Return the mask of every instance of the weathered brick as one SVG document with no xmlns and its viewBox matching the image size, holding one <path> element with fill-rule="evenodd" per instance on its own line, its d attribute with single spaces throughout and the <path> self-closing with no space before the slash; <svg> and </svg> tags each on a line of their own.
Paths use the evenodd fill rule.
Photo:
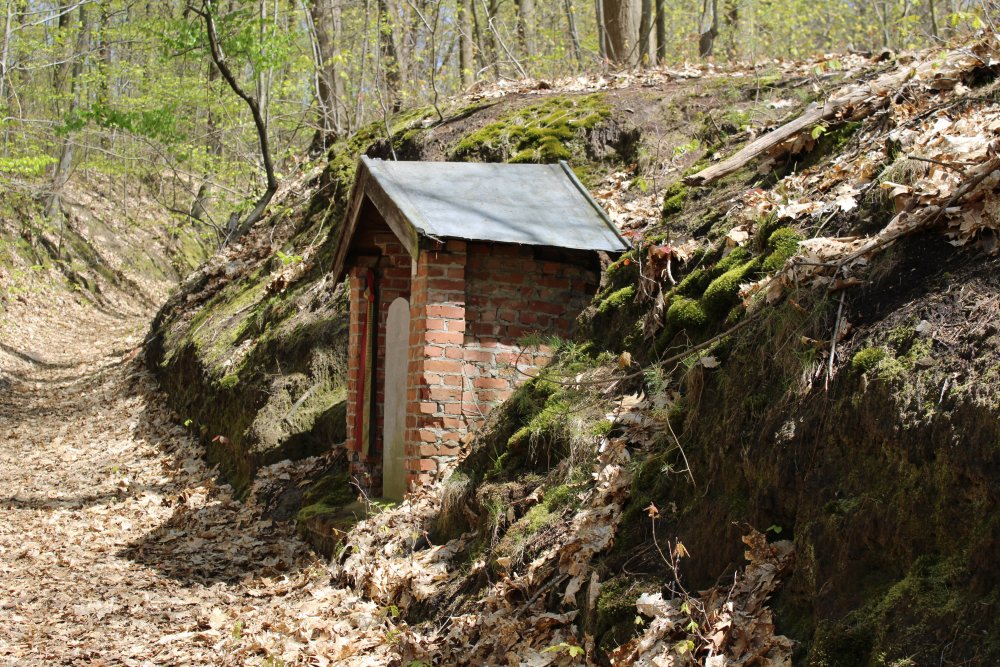
<svg viewBox="0 0 1000 667">
<path fill-rule="evenodd" d="M 423 340 L 428 343 L 446 345 L 461 345 L 464 341 L 464 334 L 455 332 L 439 332 L 429 331 L 423 334 Z"/>
<path fill-rule="evenodd" d="M 497 378 L 480 377 L 473 380 L 473 386 L 477 388 L 490 389 L 506 389 L 509 385 L 508 381 Z"/>
<path fill-rule="evenodd" d="M 447 373 L 452 374 L 461 373 L 463 369 L 462 363 L 458 361 L 446 360 L 428 360 L 423 362 L 423 366 L 426 371 L 441 373 Z"/>
<path fill-rule="evenodd" d="M 494 360 L 494 354 L 488 351 L 465 348 L 463 351 L 464 359 L 470 362 L 479 362 L 492 363 Z"/>
<path fill-rule="evenodd" d="M 428 390 L 430 399 L 439 402 L 455 400 L 461 398 L 462 392 L 461 388 L 455 388 L 439 386 L 437 387 L 430 387 Z"/>
<path fill-rule="evenodd" d="M 452 319 L 460 319 L 465 317 L 465 308 L 459 306 L 434 304 L 426 306 L 426 314 L 430 317 L 436 317 Z"/>
</svg>

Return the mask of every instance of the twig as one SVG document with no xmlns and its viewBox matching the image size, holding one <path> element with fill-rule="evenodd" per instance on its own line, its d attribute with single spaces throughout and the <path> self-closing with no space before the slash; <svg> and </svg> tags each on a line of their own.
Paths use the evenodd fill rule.
<svg viewBox="0 0 1000 667">
<path fill-rule="evenodd" d="M 831 344 L 826 377 L 824 385 L 824 391 L 828 391 L 830 380 L 832 376 L 837 342 L 842 318 L 843 308 L 846 296 L 846 290 L 841 292 L 841 296 L 838 308 L 837 316 L 835 321 L 834 328 L 831 338 Z"/>
<path fill-rule="evenodd" d="M 977 164 L 976 162 L 963 161 L 961 162 L 947 162 L 925 157 L 909 154 L 911 155 L 907 155 L 907 159 L 935 164 L 961 172 L 965 171 L 961 166 L 973 166 Z"/>
<path fill-rule="evenodd" d="M 692 485 L 696 487 L 696 483 L 687 457 L 679 439 L 672 427 L 668 418 L 666 422 L 669 432 L 674 439 L 685 463 L 687 473 L 691 481 Z"/>
<path fill-rule="evenodd" d="M 561 574 L 548 582 L 537 590 L 513 616 L 517 617 L 524 613 L 544 592 L 553 587 L 556 586 L 569 577 L 569 574 Z"/>
</svg>

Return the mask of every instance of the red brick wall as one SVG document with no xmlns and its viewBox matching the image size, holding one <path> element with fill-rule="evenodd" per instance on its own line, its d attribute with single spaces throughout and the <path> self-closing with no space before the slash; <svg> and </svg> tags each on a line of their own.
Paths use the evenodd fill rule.
<svg viewBox="0 0 1000 667">
<path fill-rule="evenodd" d="M 407 480 L 410 485 L 429 482 L 440 466 L 458 456 L 460 441 L 469 429 L 481 424 L 492 407 L 509 397 L 518 384 L 550 360 L 551 350 L 544 348 L 522 350 L 518 340 L 533 332 L 569 336 L 577 315 L 591 300 L 599 281 L 594 255 L 527 247 L 452 240 L 421 251 L 415 269 L 409 255 L 374 210 L 370 209 L 352 243 L 353 268 L 349 271 L 351 305 L 348 362 L 347 444 L 353 450 L 352 471 L 365 492 L 380 493 L 385 364 L 385 325 L 390 304 L 399 296 L 410 300 L 406 436 Z M 376 412 L 371 423 L 377 437 L 367 459 L 354 450 L 358 410 L 366 410 L 358 384 L 363 324 L 367 317 L 368 302 L 362 293 L 367 269 L 373 269 L 378 287 Z"/>
<path fill-rule="evenodd" d="M 520 246 L 450 241 L 441 250 L 423 250 L 418 261 L 412 299 L 407 435 L 410 482 L 426 482 L 439 466 L 457 455 L 459 441 L 468 429 L 480 425 L 492 407 L 504 400 L 539 367 L 549 362 L 551 351 L 546 348 L 523 350 L 518 340 L 533 332 L 569 336 L 577 315 L 590 302 L 599 282 L 592 255 L 562 253 Z"/>
<path fill-rule="evenodd" d="M 377 299 L 379 311 L 377 320 L 376 393 L 376 412 L 370 426 L 376 434 L 375 444 L 365 461 L 356 450 L 353 456 L 353 473 L 365 491 L 381 489 L 381 465 L 385 364 L 385 326 L 391 302 L 400 297 L 409 299 L 412 259 L 386 225 L 378 219 L 357 234 L 353 244 L 366 260 L 359 264 L 370 264 L 375 275 L 378 294 Z M 359 404 L 362 398 L 358 384 L 358 373 L 360 365 L 363 324 L 368 316 L 368 301 L 363 297 L 364 277 L 367 270 L 364 266 L 356 266 L 349 271 L 351 308 L 348 357 L 347 418 L 346 440 L 349 448 L 354 448 L 356 437 L 355 428 L 358 410 L 368 408 Z"/>
</svg>

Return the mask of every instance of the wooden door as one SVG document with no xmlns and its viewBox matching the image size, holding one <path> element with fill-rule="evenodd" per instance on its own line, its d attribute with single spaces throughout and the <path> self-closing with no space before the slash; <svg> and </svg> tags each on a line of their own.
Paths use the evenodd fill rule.
<svg viewBox="0 0 1000 667">
<path fill-rule="evenodd" d="M 407 376 L 409 336 L 409 304 L 406 298 L 397 298 L 389 306 L 386 327 L 386 337 L 383 439 L 383 497 L 393 500 L 401 500 L 406 492 L 405 439 Z"/>
</svg>

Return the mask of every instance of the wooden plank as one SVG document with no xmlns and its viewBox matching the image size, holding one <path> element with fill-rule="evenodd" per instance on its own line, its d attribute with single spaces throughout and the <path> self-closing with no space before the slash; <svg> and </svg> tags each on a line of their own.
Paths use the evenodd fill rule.
<svg viewBox="0 0 1000 667">
<path fill-rule="evenodd" d="M 367 182 L 371 180 L 367 168 L 360 162 L 356 171 L 354 186 L 348 208 L 337 244 L 337 248 L 331 270 L 338 282 L 342 279 L 345 269 L 344 263 L 356 229 Z"/>
<path fill-rule="evenodd" d="M 390 228 L 414 260 L 418 258 L 419 246 L 419 239 L 415 229 L 408 219 L 400 210 L 396 203 L 385 191 L 375 178 L 369 176 L 366 182 L 365 193 L 383 217 Z"/>
</svg>

